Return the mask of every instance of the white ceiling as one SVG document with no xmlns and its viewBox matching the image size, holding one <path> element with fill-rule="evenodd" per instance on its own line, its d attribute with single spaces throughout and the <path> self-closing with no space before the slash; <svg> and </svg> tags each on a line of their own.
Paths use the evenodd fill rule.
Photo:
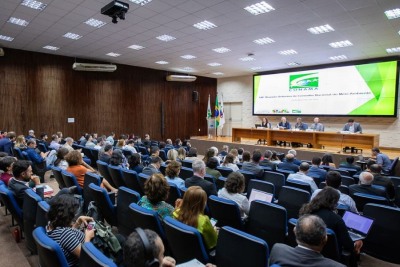
<svg viewBox="0 0 400 267">
<path fill-rule="evenodd" d="M 286 63 L 297 62 L 304 66 L 332 63 L 329 57 L 341 55 L 347 55 L 348 61 L 388 56 L 386 49 L 400 46 L 400 18 L 389 20 L 383 12 L 390 9 L 400 8 L 400 0 L 264 0 L 276 10 L 255 16 L 246 11 L 244 7 L 257 3 L 262 0 L 154 0 L 143 7 L 125 0 L 130 6 L 125 20 L 121 20 L 116 24 L 111 23 L 111 18 L 101 14 L 100 9 L 112 0 L 40 0 L 48 6 L 41 12 L 21 5 L 21 0 L 0 0 L 0 34 L 15 38 L 11 42 L 0 40 L 0 46 L 31 51 L 109 62 L 184 73 L 178 69 L 190 67 L 195 70 L 190 74 L 217 78 L 244 75 L 255 73 L 252 67 L 262 67 L 258 72 L 278 69 L 291 68 Z M 336 31 L 315 36 L 306 29 L 326 24 L 332 26 Z M 192 25 L 205 20 L 212 22 L 219 27 L 204 31 L 197 29 Z M 97 29 L 84 24 L 91 17 L 108 23 L 104 26 Z M 355 44 L 351 47 L 333 49 L 328 43 L 347 40 Z M 29 26 L 23 27 L 6 22 L 11 16 L 29 21 Z M 266 45 L 256 45 L 253 40 L 265 37 L 271 37 L 276 42 Z M 62 37 L 67 31 L 84 36 L 78 40 L 73 40 Z M 169 42 L 159 41 L 156 37 L 167 33 L 177 39 Z M 299 54 L 288 56 L 279 55 L 277 51 L 295 49 Z M 238 60 L 250 53 L 254 54 L 255 61 L 245 62 Z M 211 50 L 220 47 L 232 49 L 229 53 L 220 54 Z M 47 44 L 61 48 L 57 52 L 43 49 Z M 132 50 L 127 47 L 134 44 L 144 46 L 142 50 Z M 122 55 L 115 58 L 105 55 L 111 51 Z M 189 54 L 198 58 L 188 60 L 180 57 Z M 161 60 L 168 61 L 169 65 L 161 65 L 154 63 Z M 213 67 L 206 65 L 213 62 L 221 63 L 221 66 Z M 221 72 L 225 75 L 216 76 L 213 72 Z"/>
</svg>

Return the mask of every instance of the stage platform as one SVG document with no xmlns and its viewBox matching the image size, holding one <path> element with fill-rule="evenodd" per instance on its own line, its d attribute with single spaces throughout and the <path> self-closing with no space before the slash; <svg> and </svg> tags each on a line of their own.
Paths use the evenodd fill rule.
<svg viewBox="0 0 400 267">
<path fill-rule="evenodd" d="M 204 155 L 209 147 L 214 146 L 221 150 L 223 145 L 228 145 L 229 149 L 236 148 L 243 148 L 243 149 L 251 152 L 259 148 L 263 154 L 267 149 L 283 153 L 287 153 L 288 150 L 295 149 L 297 153 L 297 158 L 303 160 L 311 160 L 315 156 L 322 157 L 326 153 L 331 153 L 333 157 L 334 162 L 338 167 L 341 162 L 345 162 L 346 157 L 350 155 L 354 156 L 357 160 L 362 157 L 367 158 L 371 157 L 371 150 L 365 148 L 362 153 L 354 154 L 356 153 L 346 153 L 342 152 L 340 147 L 324 147 L 323 149 L 307 148 L 306 146 L 293 148 L 289 146 L 275 146 L 261 145 L 257 144 L 257 139 L 242 138 L 240 142 L 232 142 L 232 137 L 228 136 L 224 137 L 215 137 L 212 139 L 208 139 L 207 136 L 194 136 L 190 138 L 191 147 L 196 147 L 199 155 Z M 392 159 L 400 155 L 400 151 L 384 148 L 386 149 L 381 149 L 381 152 L 387 154 Z M 396 176 L 400 176 L 400 164 L 397 165 L 396 172 Z"/>
</svg>

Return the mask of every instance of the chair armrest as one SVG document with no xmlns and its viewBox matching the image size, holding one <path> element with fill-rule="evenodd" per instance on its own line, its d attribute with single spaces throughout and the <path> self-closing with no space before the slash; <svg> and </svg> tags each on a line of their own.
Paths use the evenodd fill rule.
<svg viewBox="0 0 400 267">
<path fill-rule="evenodd" d="M 113 205 L 117 204 L 115 203 L 116 201 L 116 196 L 115 192 L 108 192 L 108 195 Z"/>
</svg>

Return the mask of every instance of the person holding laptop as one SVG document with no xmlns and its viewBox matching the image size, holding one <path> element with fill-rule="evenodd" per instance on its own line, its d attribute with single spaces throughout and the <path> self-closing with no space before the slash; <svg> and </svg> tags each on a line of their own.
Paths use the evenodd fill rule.
<svg viewBox="0 0 400 267">
<path fill-rule="evenodd" d="M 325 223 L 327 227 L 335 232 L 337 238 L 339 249 L 341 250 L 343 249 L 351 253 L 350 262 L 350 266 L 357 266 L 357 257 L 363 244 L 362 240 L 358 240 L 353 242 L 350 236 L 344 221 L 335 211 L 340 197 L 340 195 L 337 190 L 328 186 L 323 189 L 308 203 L 303 205 L 304 206 L 300 209 L 299 216 L 307 214 L 311 214 L 319 216 Z"/>
</svg>

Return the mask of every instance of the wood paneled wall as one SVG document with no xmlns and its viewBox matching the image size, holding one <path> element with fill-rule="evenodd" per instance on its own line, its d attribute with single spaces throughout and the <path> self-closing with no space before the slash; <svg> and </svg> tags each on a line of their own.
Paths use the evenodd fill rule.
<svg viewBox="0 0 400 267">
<path fill-rule="evenodd" d="M 123 65 L 118 65 L 117 71 L 113 73 L 87 72 L 72 71 L 73 58 L 64 57 L 18 50 L 7 49 L 5 57 L 0 57 L 0 114 L 0 129 L 7 130 L 13 130 L 20 134 L 27 135 L 28 129 L 34 129 L 37 136 L 43 131 L 50 135 L 61 130 L 65 136 L 79 137 L 82 132 L 95 132 L 108 135 L 112 131 L 116 132 L 117 136 L 122 133 L 139 135 L 150 134 L 153 139 L 164 140 L 168 138 L 188 138 L 194 135 L 207 135 L 207 127 L 206 116 L 208 101 L 208 95 L 211 94 L 211 100 L 215 100 L 217 83 L 216 79 L 200 77 L 193 83 L 165 82 L 165 78 L 168 73 L 164 71 L 143 68 Z M 199 100 L 195 103 L 191 97 L 193 91 L 199 92 Z M 67 123 L 67 118 L 75 118 L 75 123 Z M 164 135 L 162 135 L 162 116 L 164 116 Z M 90 62 L 87 60 L 77 60 L 81 62 Z M 164 104 L 164 113 L 160 112 Z"/>
</svg>

